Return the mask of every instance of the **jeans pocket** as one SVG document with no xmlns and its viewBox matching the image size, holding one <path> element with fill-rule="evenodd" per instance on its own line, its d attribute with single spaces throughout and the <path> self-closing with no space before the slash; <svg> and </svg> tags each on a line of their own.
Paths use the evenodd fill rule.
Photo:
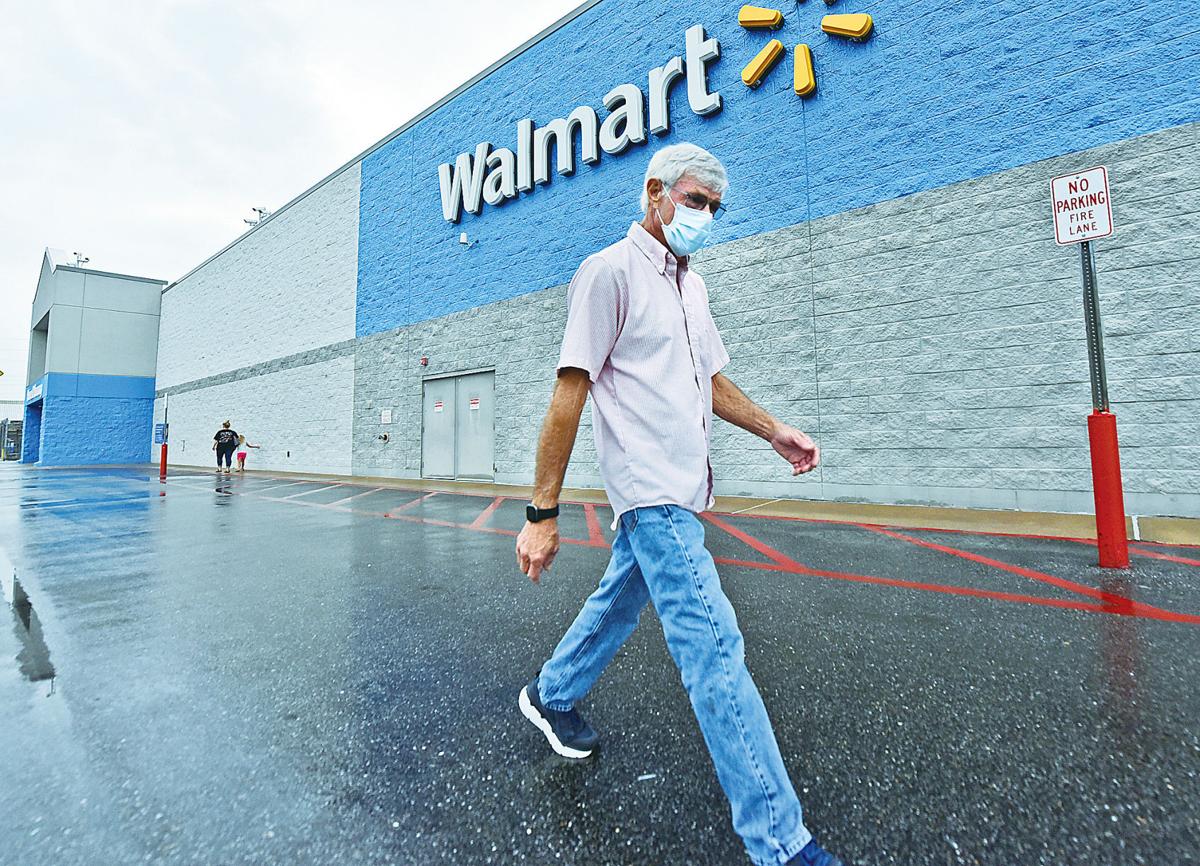
<svg viewBox="0 0 1200 866">
<path fill-rule="evenodd" d="M 620 518 L 623 528 L 628 532 L 633 532 L 636 528 L 638 521 L 637 508 L 627 510 L 622 514 Z"/>
</svg>

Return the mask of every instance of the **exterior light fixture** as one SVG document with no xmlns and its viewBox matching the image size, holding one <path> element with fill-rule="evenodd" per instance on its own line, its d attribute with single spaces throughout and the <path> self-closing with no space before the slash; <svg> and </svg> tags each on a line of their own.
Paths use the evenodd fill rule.
<svg viewBox="0 0 1200 866">
<path fill-rule="evenodd" d="M 244 223 L 251 227 L 255 227 L 272 215 L 273 212 L 264 207 L 254 207 L 250 209 L 257 215 L 252 219 L 243 219 Z"/>
</svg>

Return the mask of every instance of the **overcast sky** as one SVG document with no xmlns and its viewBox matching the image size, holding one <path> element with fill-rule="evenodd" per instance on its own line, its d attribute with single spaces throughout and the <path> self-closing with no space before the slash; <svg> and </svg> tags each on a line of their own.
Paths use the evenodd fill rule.
<svg viewBox="0 0 1200 866">
<path fill-rule="evenodd" d="M 4 3 L 0 32 L 0 366 L 0 399 L 20 399 L 24 384 L 30 307 L 45 246 L 90 256 L 88 267 L 170 280 L 182 275 L 241 233 L 252 206 L 280 206 L 522 42 L 577 6 L 580 0 L 444 0 L 433 4 L 410 0 L 349 0 L 333 3 L 304 0 L 41 0 Z"/>
</svg>

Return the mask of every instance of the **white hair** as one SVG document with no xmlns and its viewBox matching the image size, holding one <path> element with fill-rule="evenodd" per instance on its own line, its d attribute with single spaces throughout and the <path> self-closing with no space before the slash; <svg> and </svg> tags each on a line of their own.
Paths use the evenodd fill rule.
<svg viewBox="0 0 1200 866">
<path fill-rule="evenodd" d="M 653 155 L 647 168 L 642 187 L 640 202 L 642 211 L 646 212 L 649 205 L 646 184 L 650 179 L 659 179 L 665 187 L 671 187 L 685 175 L 723 197 L 729 185 L 726 170 L 720 161 L 708 151 L 692 143 L 679 143 L 662 148 Z"/>
</svg>

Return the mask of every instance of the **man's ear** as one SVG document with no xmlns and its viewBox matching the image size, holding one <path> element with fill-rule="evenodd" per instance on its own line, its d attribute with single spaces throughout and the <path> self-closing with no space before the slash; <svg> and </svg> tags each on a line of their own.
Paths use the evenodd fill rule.
<svg viewBox="0 0 1200 866">
<path fill-rule="evenodd" d="M 652 178 L 647 181 L 646 187 L 648 198 L 653 203 L 657 198 L 661 196 L 663 189 L 663 185 L 660 179 Z"/>
</svg>

